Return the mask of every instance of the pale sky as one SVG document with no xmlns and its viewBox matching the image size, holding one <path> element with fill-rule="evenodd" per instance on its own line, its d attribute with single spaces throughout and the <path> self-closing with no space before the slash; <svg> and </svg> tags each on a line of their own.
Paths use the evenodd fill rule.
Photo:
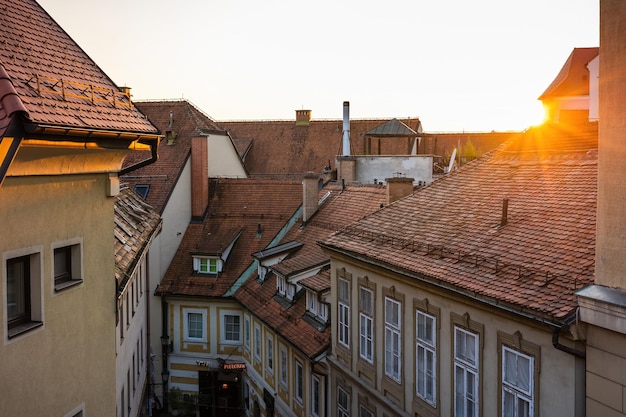
<svg viewBox="0 0 626 417">
<path fill-rule="evenodd" d="M 117 85 L 132 87 L 133 99 L 187 99 L 217 121 L 295 119 L 295 109 L 309 109 L 314 119 L 342 119 L 342 101 L 350 101 L 351 118 L 392 118 L 419 117 L 426 132 L 462 131 L 521 130 L 541 121 L 543 111 L 537 97 L 549 86 L 574 47 L 599 46 L 599 0 L 388 0 L 377 2 L 366 0 L 38 0 L 45 9 Z"/>
</svg>

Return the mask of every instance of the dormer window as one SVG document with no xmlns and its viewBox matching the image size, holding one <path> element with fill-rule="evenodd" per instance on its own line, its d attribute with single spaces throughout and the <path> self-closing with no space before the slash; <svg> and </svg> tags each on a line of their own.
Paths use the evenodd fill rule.
<svg viewBox="0 0 626 417">
<path fill-rule="evenodd" d="M 328 319 L 328 305 L 325 303 L 320 301 L 316 292 L 307 289 L 306 294 L 306 307 L 307 311 L 311 314 L 318 320 L 324 323 L 326 323 Z"/>
<path fill-rule="evenodd" d="M 277 291 L 280 295 L 285 296 L 286 296 L 286 280 L 285 278 L 281 276 L 277 276 Z"/>
<path fill-rule="evenodd" d="M 286 291 L 286 298 L 291 301 L 293 301 L 295 294 L 296 290 L 296 286 L 294 284 L 288 283 L 287 282 Z"/>
<path fill-rule="evenodd" d="M 194 265 L 193 266 L 194 272 L 201 274 L 216 275 L 221 271 L 221 260 L 217 258 L 211 257 L 205 257 L 197 256 L 193 258 Z"/>
</svg>

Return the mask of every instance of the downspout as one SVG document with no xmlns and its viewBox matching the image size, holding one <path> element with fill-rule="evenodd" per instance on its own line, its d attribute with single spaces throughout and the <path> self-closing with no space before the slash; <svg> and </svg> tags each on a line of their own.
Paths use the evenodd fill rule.
<svg viewBox="0 0 626 417">
<path fill-rule="evenodd" d="M 586 358 L 586 352 L 575 349 L 564 345 L 559 342 L 559 338 L 561 331 L 566 331 L 569 327 L 568 323 L 559 328 L 557 327 L 553 328 L 552 335 L 552 343 L 555 349 L 562 351 L 573 355 L 580 358 Z"/>
<path fill-rule="evenodd" d="M 133 165 L 127 167 L 120 170 L 119 175 L 121 176 L 138 169 L 151 164 L 157 161 L 158 157 L 158 151 L 159 141 L 151 141 L 150 143 L 151 157 L 143 161 L 137 163 Z"/>
<path fill-rule="evenodd" d="M 169 413 L 168 404 L 168 397 L 169 367 L 168 362 L 169 344 L 168 325 L 167 321 L 168 313 L 168 305 L 165 299 L 165 295 L 163 293 L 161 296 L 162 320 L 162 334 L 161 338 L 162 350 L 162 373 L 163 393 L 163 408 L 167 414 Z"/>
</svg>

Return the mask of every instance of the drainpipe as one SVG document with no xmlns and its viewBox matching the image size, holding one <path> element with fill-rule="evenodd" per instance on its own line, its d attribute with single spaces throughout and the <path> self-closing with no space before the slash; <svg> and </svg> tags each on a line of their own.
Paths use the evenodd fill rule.
<svg viewBox="0 0 626 417">
<path fill-rule="evenodd" d="M 124 175 L 143 167 L 151 164 L 157 161 L 158 157 L 158 151 L 159 141 L 151 141 L 150 144 L 151 156 L 150 158 L 133 165 L 127 167 L 122 169 L 119 173 L 120 176 Z"/>
<path fill-rule="evenodd" d="M 586 352 L 575 349 L 564 345 L 559 342 L 559 338 L 561 331 L 566 331 L 569 327 L 569 325 L 565 325 L 559 328 L 553 328 L 552 335 L 552 343 L 555 349 L 571 354 L 580 358 L 586 358 Z"/>
</svg>

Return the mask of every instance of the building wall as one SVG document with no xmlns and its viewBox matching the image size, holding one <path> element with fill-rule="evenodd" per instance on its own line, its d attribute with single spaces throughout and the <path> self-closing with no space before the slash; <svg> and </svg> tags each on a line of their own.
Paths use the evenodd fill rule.
<svg viewBox="0 0 626 417">
<path fill-rule="evenodd" d="M 432 156 L 423 156 L 362 156 L 356 157 L 356 181 L 362 183 L 373 183 L 375 179 L 379 182 L 397 175 L 398 173 L 403 176 L 414 178 L 414 183 L 417 184 L 422 182 L 427 183 L 432 182 L 433 164 Z"/>
<path fill-rule="evenodd" d="M 330 395 L 331 415 L 336 417 L 339 389 L 348 394 L 351 415 L 359 415 L 361 405 L 375 416 L 448 416 L 454 414 L 454 383 L 455 327 L 479 336 L 478 371 L 478 389 L 479 415 L 501 415 L 501 354 L 505 345 L 534 359 L 534 387 L 532 400 L 538 416 L 584 416 L 584 400 L 578 396 L 584 388 L 584 362 L 569 354 L 556 349 L 552 345 L 550 329 L 483 306 L 475 302 L 394 274 L 388 271 L 370 267 L 341 258 L 331 257 L 332 267 L 331 309 L 332 323 L 331 390 Z M 435 349 L 436 354 L 435 379 L 435 396 L 432 404 L 416 395 L 416 311 L 435 317 Z M 400 303 L 400 353 L 399 382 L 386 375 L 385 336 L 385 297 Z M 360 313 L 359 296 L 360 288 L 366 288 L 373 293 L 374 301 L 373 309 L 374 351 L 371 363 L 362 359 L 360 353 Z M 349 282 L 350 331 L 348 348 L 339 339 L 340 313 L 338 307 L 338 287 L 340 280 Z M 572 346 L 571 341 L 561 341 Z"/>
<path fill-rule="evenodd" d="M 118 299 L 118 319 L 116 329 L 116 393 L 118 412 L 117 416 L 137 416 L 142 406 L 142 399 L 145 385 L 147 382 L 148 356 L 146 352 L 148 340 L 148 325 L 147 321 L 148 307 L 147 302 L 150 295 L 148 291 L 146 278 L 147 270 L 146 258 L 142 258 L 138 261 L 138 266 Z"/>
<path fill-rule="evenodd" d="M 600 11 L 599 116 L 599 153 L 598 202 L 596 248 L 596 284 L 579 292 L 581 319 L 589 324 L 587 335 L 587 415 L 626 416 L 626 380 L 622 371 L 625 365 L 626 328 L 623 324 L 626 313 L 626 283 L 623 272 L 626 268 L 626 261 L 623 255 L 626 245 L 624 221 L 626 214 L 626 190 L 623 178 L 624 167 L 626 120 L 623 113 L 626 106 L 626 57 L 622 51 L 626 42 L 626 3 L 620 0 L 600 0 Z"/>
<path fill-rule="evenodd" d="M 247 174 L 236 150 L 230 138 L 226 135 L 212 135 L 208 135 L 208 178 L 226 177 L 231 178 L 246 178 Z"/>
<path fill-rule="evenodd" d="M 0 313 L 2 340 L 0 347 L 0 385 L 3 390 L 3 399 L 0 403 L 0 415 L 55 415 L 62 416 L 82 410 L 89 416 L 115 416 L 115 327 L 113 233 L 113 214 L 114 198 L 106 196 L 108 174 L 81 175 L 8 177 L 0 188 L 0 218 L 5 219 L 1 232 L 0 245 L 2 280 L 0 287 L 3 301 Z M 39 260 L 35 269 L 40 270 L 41 282 L 31 290 L 41 293 L 33 300 L 33 306 L 41 306 L 43 326 L 10 339 L 7 333 L 7 275 L 6 260 L 15 255 L 36 252 Z M 55 293 L 53 274 L 53 248 L 65 242 L 79 245 L 82 250 L 82 283 Z"/>
</svg>

